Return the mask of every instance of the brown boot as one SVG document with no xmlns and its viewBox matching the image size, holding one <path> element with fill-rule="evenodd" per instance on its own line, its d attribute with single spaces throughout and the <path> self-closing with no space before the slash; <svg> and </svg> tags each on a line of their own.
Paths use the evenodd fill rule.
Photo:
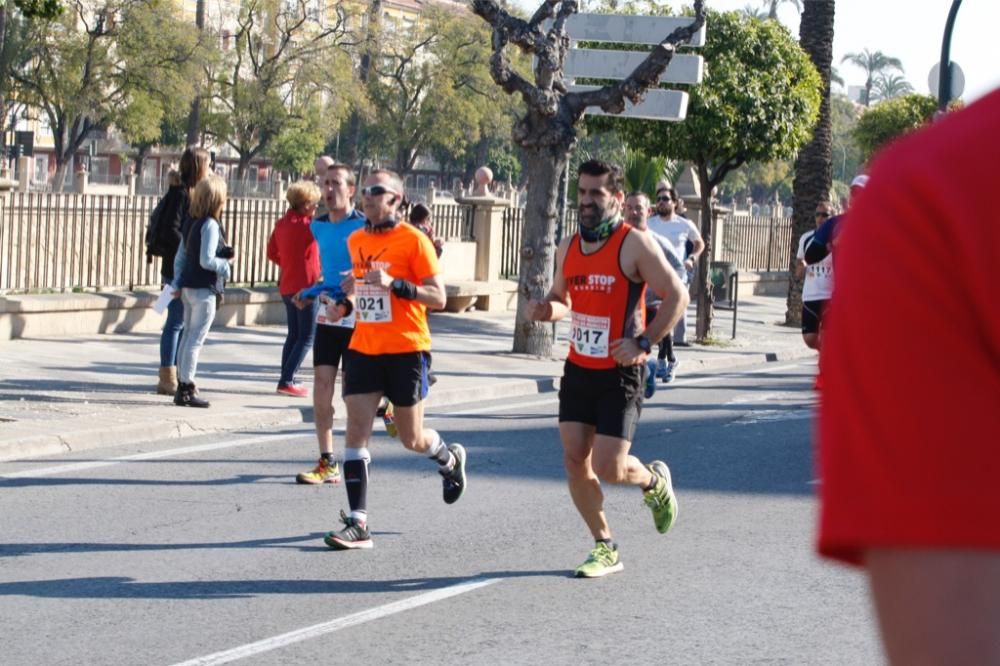
<svg viewBox="0 0 1000 666">
<path fill-rule="evenodd" d="M 176 366 L 159 367 L 159 381 L 157 387 L 157 393 L 163 395 L 174 395 L 177 390 L 177 371 Z"/>
</svg>

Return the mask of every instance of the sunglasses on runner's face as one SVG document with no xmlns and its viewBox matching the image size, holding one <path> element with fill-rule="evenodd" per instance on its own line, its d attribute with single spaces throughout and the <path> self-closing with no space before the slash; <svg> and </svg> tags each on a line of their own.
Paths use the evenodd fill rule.
<svg viewBox="0 0 1000 666">
<path fill-rule="evenodd" d="M 828 212 L 818 211 L 814 214 L 816 218 L 828 218 L 832 216 L 832 214 Z"/>
<path fill-rule="evenodd" d="M 394 190 L 381 185 L 373 185 L 363 188 L 361 192 L 363 196 L 379 196 L 385 194 L 392 194 L 394 195 L 399 194 Z"/>
<path fill-rule="evenodd" d="M 658 196 L 656 199 L 657 202 L 664 201 L 673 201 L 673 198 L 669 196 Z"/>
</svg>

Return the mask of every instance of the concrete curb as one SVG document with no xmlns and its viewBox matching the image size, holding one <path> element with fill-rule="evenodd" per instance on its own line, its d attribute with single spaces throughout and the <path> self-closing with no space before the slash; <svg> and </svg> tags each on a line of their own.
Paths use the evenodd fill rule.
<svg viewBox="0 0 1000 666">
<path fill-rule="evenodd" d="M 136 444 L 163 439 L 177 439 L 232 430 L 235 422 L 241 430 L 257 430 L 309 423 L 314 419 L 311 403 L 300 404 L 252 405 L 234 409 L 180 410 L 169 404 L 140 408 L 124 415 L 129 420 L 119 423 L 94 424 L 94 417 L 76 417 L 57 422 L 60 431 L 0 441 L 0 461 L 11 461 L 83 451 L 128 443 Z M 427 408 L 441 408 L 459 404 L 540 394 L 559 390 L 560 377 L 502 381 L 476 387 L 462 386 L 431 391 L 426 403 Z M 682 365 L 684 374 L 716 371 L 771 362 L 784 362 L 814 357 L 815 351 L 804 349 L 775 352 L 754 353 L 739 357 L 728 356 L 688 361 Z M 344 404 L 338 396 L 334 402 L 336 412 L 344 415 Z"/>
</svg>

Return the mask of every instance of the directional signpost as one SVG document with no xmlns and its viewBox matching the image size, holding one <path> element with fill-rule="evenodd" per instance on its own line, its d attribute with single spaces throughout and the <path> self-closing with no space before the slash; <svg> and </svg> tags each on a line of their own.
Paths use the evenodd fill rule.
<svg viewBox="0 0 1000 666">
<path fill-rule="evenodd" d="M 638 46 L 658 44 L 675 29 L 692 24 L 692 18 L 585 14 L 574 14 L 566 20 L 566 30 L 574 45 L 567 55 L 564 73 L 569 80 L 578 78 L 624 80 L 648 55 L 648 51 L 626 51 L 574 48 L 577 42 L 625 43 Z M 686 116 L 688 97 L 686 92 L 653 88 L 646 92 L 642 101 L 634 105 L 628 102 L 620 116 L 667 121 L 682 121 Z M 699 55 L 676 53 L 659 80 L 664 83 L 697 84 L 701 82 L 704 72 L 703 58 Z M 687 46 L 703 46 L 705 41 L 704 25 Z M 595 85 L 578 85 L 570 83 L 570 91 L 584 91 L 600 88 Z M 599 107 L 589 107 L 585 113 L 592 115 L 605 114 Z"/>
</svg>

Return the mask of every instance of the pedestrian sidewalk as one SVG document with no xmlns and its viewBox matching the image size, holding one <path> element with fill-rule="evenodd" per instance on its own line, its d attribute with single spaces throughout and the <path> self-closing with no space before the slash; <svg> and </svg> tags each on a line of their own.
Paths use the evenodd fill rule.
<svg viewBox="0 0 1000 666">
<path fill-rule="evenodd" d="M 56 339 L 21 339 L 3 343 L 0 352 L 0 460 L 13 460 L 119 444 L 224 431 L 264 429 L 313 421 L 311 399 L 293 398 L 275 394 L 284 327 L 238 327 L 213 329 L 201 354 L 197 382 L 204 397 L 213 403 L 210 409 L 178 408 L 169 397 L 156 394 L 159 334 L 118 334 Z M 470 312 L 461 314 L 434 313 L 430 318 L 434 342 L 433 369 L 437 379 L 426 402 L 429 408 L 515 397 L 556 390 L 566 352 L 566 325 L 561 322 L 552 360 L 511 353 L 515 314 Z M 714 330 L 718 344 L 678 348 L 683 376 L 747 364 L 811 357 L 797 330 L 779 325 L 784 320 L 785 298 L 754 297 L 741 300 L 736 340 L 731 340 L 732 311 L 716 310 Z M 336 427 L 341 427 L 345 412 L 337 386 Z M 306 358 L 301 377 L 311 389 L 311 358 Z M 689 311 L 689 330 L 693 330 L 694 308 Z"/>
</svg>

